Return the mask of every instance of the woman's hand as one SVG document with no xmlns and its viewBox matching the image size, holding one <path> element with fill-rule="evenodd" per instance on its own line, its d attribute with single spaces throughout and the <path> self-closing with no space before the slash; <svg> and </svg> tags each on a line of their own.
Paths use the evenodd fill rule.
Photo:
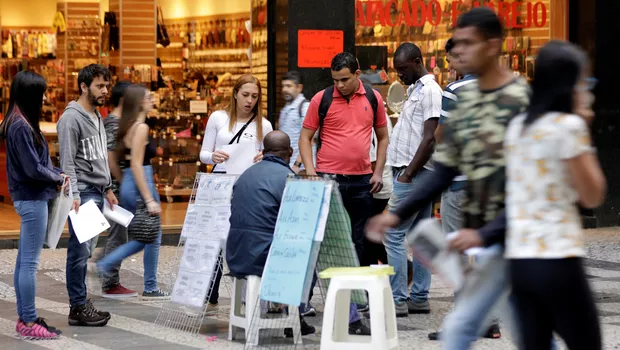
<svg viewBox="0 0 620 350">
<path fill-rule="evenodd" d="M 263 153 L 261 150 L 254 158 L 254 160 L 253 158 L 254 163 L 260 162 L 263 158 Z"/>
<path fill-rule="evenodd" d="M 214 163 L 219 164 L 224 162 L 229 159 L 229 155 L 225 152 L 220 150 L 215 150 L 212 155 L 212 159 Z"/>
<path fill-rule="evenodd" d="M 153 200 L 152 200 L 146 203 L 146 205 L 147 211 L 153 216 L 160 215 L 161 211 L 161 207 L 159 203 L 157 201 Z"/>
</svg>

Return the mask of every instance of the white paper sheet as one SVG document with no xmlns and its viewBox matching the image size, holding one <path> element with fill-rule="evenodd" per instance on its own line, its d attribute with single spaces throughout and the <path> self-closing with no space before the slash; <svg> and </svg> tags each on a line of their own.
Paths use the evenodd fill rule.
<svg viewBox="0 0 620 350">
<path fill-rule="evenodd" d="M 83 243 L 93 238 L 110 227 L 109 223 L 99 209 L 94 201 L 91 200 L 86 203 L 81 205 L 78 214 L 73 209 L 69 213 L 69 217 L 74 231 L 79 242 Z"/>
<path fill-rule="evenodd" d="M 209 273 L 214 270 L 219 255 L 220 247 L 220 241 L 188 239 L 185 244 L 180 267 L 181 270 L 192 271 L 198 273 Z"/>
<path fill-rule="evenodd" d="M 256 146 L 254 143 L 246 142 L 236 143 L 222 146 L 222 150 L 229 155 L 229 159 L 225 162 L 226 172 L 227 174 L 240 175 L 248 168 L 254 164 L 253 159 L 257 155 Z"/>
<path fill-rule="evenodd" d="M 333 187 L 331 183 L 326 183 L 324 192 L 323 201 L 318 221 L 317 230 L 315 234 L 314 241 L 322 242 L 324 237 L 328 215 L 329 215 L 329 212 L 331 200 L 332 190 Z"/>
<path fill-rule="evenodd" d="M 105 218 L 116 223 L 121 225 L 125 227 L 128 227 L 134 217 L 134 214 L 127 210 L 117 205 L 114 205 L 114 210 L 112 210 L 108 201 L 104 201 L 104 205 L 103 214 Z"/>
</svg>

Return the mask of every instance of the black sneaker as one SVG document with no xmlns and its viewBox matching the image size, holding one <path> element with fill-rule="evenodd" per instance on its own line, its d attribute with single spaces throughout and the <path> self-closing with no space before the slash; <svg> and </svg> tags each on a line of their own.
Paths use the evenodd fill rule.
<svg viewBox="0 0 620 350">
<path fill-rule="evenodd" d="M 492 324 L 487 331 L 484 336 L 484 338 L 493 339 L 497 339 L 501 338 L 501 333 L 500 328 L 498 324 Z"/>
<path fill-rule="evenodd" d="M 105 316 L 100 315 L 93 306 L 89 307 L 85 304 L 71 307 L 70 313 L 68 317 L 68 321 L 69 325 L 74 326 L 101 327 L 107 324 L 109 319 Z"/>
<path fill-rule="evenodd" d="M 150 292 L 146 292 L 146 291 L 142 293 L 142 299 L 145 300 L 165 300 L 170 298 L 170 295 L 166 292 L 160 289 L 158 289 Z"/>
<path fill-rule="evenodd" d="M 108 312 L 104 311 L 100 311 L 95 308 L 90 299 L 89 298 L 86 302 L 86 307 L 92 310 L 96 313 L 103 317 L 104 317 L 109 321 L 111 318 L 111 314 Z"/>
<path fill-rule="evenodd" d="M 57 335 L 61 335 L 62 333 L 62 331 L 52 326 L 47 325 L 44 318 L 39 317 L 35 322 L 36 323 L 47 329 L 48 331 L 52 333 L 56 333 Z"/>
<path fill-rule="evenodd" d="M 300 321 L 300 325 L 301 335 L 304 336 L 306 335 L 313 334 L 317 331 L 314 329 L 316 328 L 311 325 L 310 325 L 302 318 Z M 291 338 L 294 336 L 293 333 L 293 329 L 291 328 L 285 328 L 284 333 L 287 338 Z"/>
<path fill-rule="evenodd" d="M 357 305 L 357 311 L 361 313 L 368 312 L 369 310 L 369 305 Z"/>
<path fill-rule="evenodd" d="M 428 334 L 428 339 L 432 341 L 437 341 L 439 340 L 441 335 L 441 331 L 435 331 L 437 332 L 432 332 Z"/>
<path fill-rule="evenodd" d="M 349 334 L 352 335 L 371 335 L 371 332 L 369 327 L 364 324 L 361 320 L 357 321 L 349 324 Z"/>
</svg>

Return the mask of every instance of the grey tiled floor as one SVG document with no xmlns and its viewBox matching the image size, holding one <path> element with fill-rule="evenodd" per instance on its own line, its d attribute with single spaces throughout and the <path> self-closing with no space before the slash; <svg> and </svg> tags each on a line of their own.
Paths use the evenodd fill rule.
<svg viewBox="0 0 620 350">
<path fill-rule="evenodd" d="M 160 303 L 144 302 L 136 298 L 123 301 L 100 298 L 96 278 L 89 278 L 89 288 L 96 307 L 110 312 L 114 315 L 106 328 L 71 327 L 67 325 L 68 301 L 65 285 L 65 267 L 66 249 L 44 250 L 41 259 L 40 270 L 37 277 L 37 306 L 40 316 L 47 318 L 48 323 L 62 329 L 63 335 L 59 340 L 28 342 L 15 338 L 14 333 L 16 315 L 14 299 L 13 278 L 16 250 L 0 250 L 0 349 L 58 349 L 65 350 L 78 349 L 82 350 L 97 349 L 243 349 L 243 341 L 227 342 L 229 292 L 224 284 L 221 289 L 221 306 L 216 316 L 206 318 L 199 336 L 192 336 L 176 331 L 156 326 L 154 322 L 160 309 Z M 605 349 L 620 349 L 620 253 L 620 228 L 588 231 L 588 272 L 591 284 L 595 292 L 604 334 Z M 444 285 L 438 277 L 434 276 L 431 292 L 432 313 L 428 315 L 413 315 L 404 319 L 398 319 L 400 349 L 440 349 L 440 343 L 427 341 L 427 334 L 440 326 L 444 316 L 452 307 L 452 291 Z M 142 292 L 142 255 L 137 255 L 123 263 L 122 284 Z M 175 247 L 162 247 L 159 268 L 159 280 L 167 284 L 175 264 L 177 252 Z M 514 349 L 507 334 L 499 340 L 479 340 L 473 349 Z M 319 348 L 321 313 L 320 316 L 306 319 L 318 327 L 318 334 L 304 337 L 305 349 Z M 314 304 L 322 311 L 320 294 L 314 297 Z M 206 336 L 217 336 L 216 341 L 209 340 Z"/>
</svg>

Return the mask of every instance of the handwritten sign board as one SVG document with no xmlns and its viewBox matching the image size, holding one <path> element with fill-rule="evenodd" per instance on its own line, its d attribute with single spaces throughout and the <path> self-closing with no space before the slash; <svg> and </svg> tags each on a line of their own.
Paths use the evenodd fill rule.
<svg viewBox="0 0 620 350">
<path fill-rule="evenodd" d="M 259 299 L 289 305 L 300 305 L 302 301 L 310 264 L 313 242 L 317 227 L 325 189 L 325 183 L 320 181 L 295 180 L 287 182 L 277 221 L 273 240 L 263 273 Z"/>
<path fill-rule="evenodd" d="M 335 55 L 344 51 L 344 32 L 341 30 L 298 30 L 298 66 L 304 68 L 329 68 L 331 65 L 331 60 Z"/>
</svg>

